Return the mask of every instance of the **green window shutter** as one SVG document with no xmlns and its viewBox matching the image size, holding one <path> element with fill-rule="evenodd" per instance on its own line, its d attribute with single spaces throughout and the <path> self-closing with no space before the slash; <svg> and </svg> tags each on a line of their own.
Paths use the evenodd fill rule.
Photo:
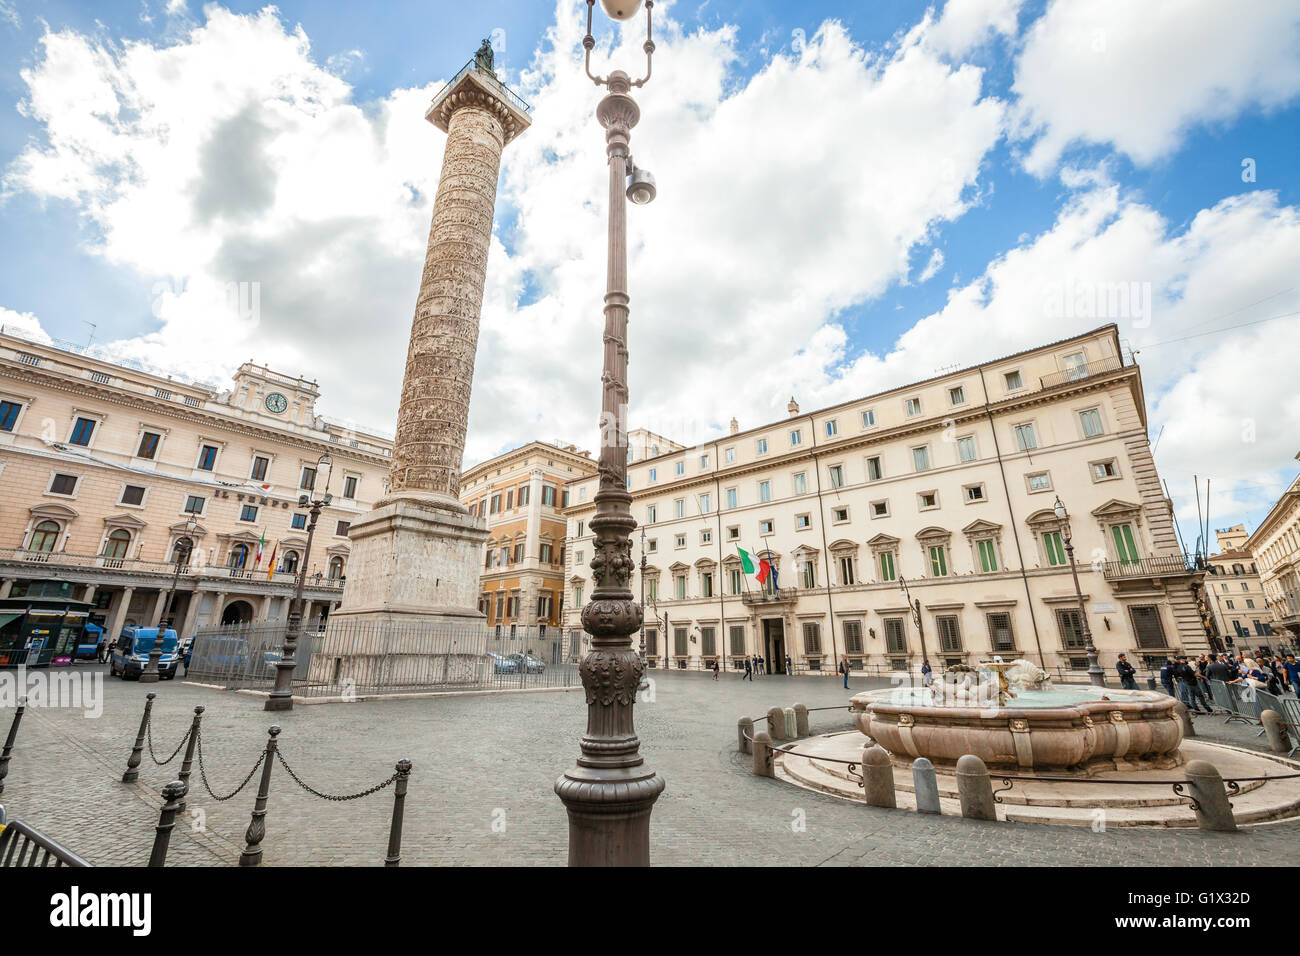
<svg viewBox="0 0 1300 956">
<path fill-rule="evenodd" d="M 946 566 L 946 557 L 942 546 L 933 546 L 929 549 L 933 575 L 937 577 L 942 576 L 946 576 L 947 571 Z"/>
<path fill-rule="evenodd" d="M 1112 526 L 1112 532 L 1119 560 L 1124 563 L 1134 563 L 1138 561 L 1138 554 L 1131 524 Z"/>
<path fill-rule="evenodd" d="M 981 561 L 981 567 L 983 572 L 992 572 L 998 570 L 996 556 L 993 542 L 985 540 L 977 543 Z"/>
</svg>

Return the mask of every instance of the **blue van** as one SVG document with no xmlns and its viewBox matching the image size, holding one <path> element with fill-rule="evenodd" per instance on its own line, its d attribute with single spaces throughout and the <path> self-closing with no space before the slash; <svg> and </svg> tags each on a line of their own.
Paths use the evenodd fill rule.
<svg viewBox="0 0 1300 956">
<path fill-rule="evenodd" d="M 158 635 L 158 628 L 126 627 L 112 649 L 110 660 L 110 675 L 130 679 L 138 679 L 143 671 Z M 162 652 L 159 662 L 159 679 L 172 679 L 176 677 L 179 661 L 177 632 L 169 627 L 163 632 Z"/>
</svg>

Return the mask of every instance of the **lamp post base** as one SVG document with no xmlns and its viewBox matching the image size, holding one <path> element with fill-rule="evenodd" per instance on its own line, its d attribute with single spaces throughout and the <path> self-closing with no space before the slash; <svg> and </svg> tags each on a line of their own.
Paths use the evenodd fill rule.
<svg viewBox="0 0 1300 956">
<path fill-rule="evenodd" d="M 569 846 L 568 865 L 576 867 L 649 867 L 649 823 L 654 804 L 665 787 L 665 781 L 645 766 L 626 768 L 592 768 L 576 765 L 557 780 L 554 790 L 566 807 L 569 823 Z"/>
</svg>

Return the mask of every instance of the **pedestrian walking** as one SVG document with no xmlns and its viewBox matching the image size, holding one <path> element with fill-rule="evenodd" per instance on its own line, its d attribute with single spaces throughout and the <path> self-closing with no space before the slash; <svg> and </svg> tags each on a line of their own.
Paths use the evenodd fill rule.
<svg viewBox="0 0 1300 956">
<path fill-rule="evenodd" d="M 713 677 L 713 681 L 719 681 L 719 665 L 718 660 L 714 659 L 712 663 Z"/>
<path fill-rule="evenodd" d="M 1121 688 L 1131 690 L 1136 690 L 1138 689 L 1135 679 L 1135 669 L 1131 663 L 1127 660 L 1126 654 L 1122 653 L 1118 657 L 1116 668 L 1120 678 L 1121 684 Z"/>
<path fill-rule="evenodd" d="M 1174 671 L 1175 663 L 1172 658 L 1167 657 L 1159 672 L 1159 679 L 1165 690 L 1169 696 L 1177 698 L 1177 694 L 1174 687 Z"/>
<path fill-rule="evenodd" d="M 924 687 L 928 687 L 933 683 L 932 669 L 927 658 L 922 663 L 921 672 L 922 682 Z"/>
<path fill-rule="evenodd" d="M 753 680 L 753 662 L 751 657 L 747 656 L 744 660 L 744 672 L 741 677 L 742 681 L 747 679 L 752 682 Z"/>
<path fill-rule="evenodd" d="M 767 668 L 767 663 L 765 657 L 762 655 L 758 655 L 758 672 L 759 676 L 764 676 L 768 673 Z"/>
<path fill-rule="evenodd" d="M 785 664 L 785 671 L 787 676 L 791 676 L 793 671 L 792 670 L 792 664 L 790 655 L 786 653 L 784 662 Z"/>
<path fill-rule="evenodd" d="M 1185 656 L 1180 658 L 1175 668 L 1174 675 L 1179 682 L 1182 702 L 1190 709 L 1209 714 L 1214 712 L 1205 700 L 1199 685 L 1200 677 Z"/>
<path fill-rule="evenodd" d="M 110 656 L 109 650 L 110 646 L 106 632 L 101 637 L 97 650 L 97 656 L 99 663 L 107 663 Z"/>
<path fill-rule="evenodd" d="M 1300 696 L 1300 664 L 1298 664 L 1294 654 L 1288 653 L 1283 664 L 1283 669 L 1287 677 L 1288 691 L 1294 695 Z"/>
<path fill-rule="evenodd" d="M 838 669 L 842 676 L 844 689 L 848 690 L 849 667 L 846 659 L 841 658 L 838 667 Z"/>
</svg>

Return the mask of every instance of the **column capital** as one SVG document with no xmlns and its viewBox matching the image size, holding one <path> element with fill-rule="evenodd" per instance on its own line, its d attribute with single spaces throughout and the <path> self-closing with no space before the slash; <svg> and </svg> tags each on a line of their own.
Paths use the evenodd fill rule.
<svg viewBox="0 0 1300 956">
<path fill-rule="evenodd" d="M 476 107 L 492 112 L 501 122 L 506 145 L 531 125 L 531 107 L 491 74 L 477 69 L 470 62 L 434 98 L 424 116 L 427 120 L 445 133 L 449 131 L 451 117 L 459 108 Z"/>
</svg>

